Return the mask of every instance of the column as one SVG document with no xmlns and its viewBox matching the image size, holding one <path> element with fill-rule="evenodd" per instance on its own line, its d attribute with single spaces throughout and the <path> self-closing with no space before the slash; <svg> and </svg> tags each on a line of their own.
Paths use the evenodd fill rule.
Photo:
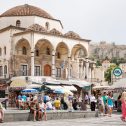
<svg viewBox="0 0 126 126">
<path fill-rule="evenodd" d="M 5 73 L 4 73 L 4 63 L 3 63 L 3 65 L 2 65 L 2 75 L 3 75 L 3 79 L 5 77 Z M 3 61 L 4 62 L 4 61 Z"/>
<path fill-rule="evenodd" d="M 55 74 L 56 73 L 55 70 L 55 51 L 53 49 L 52 54 L 52 77 L 55 78 L 56 77 Z"/>
<path fill-rule="evenodd" d="M 34 68 L 35 64 L 34 59 L 34 33 L 31 33 L 31 76 L 34 76 Z"/>
<path fill-rule="evenodd" d="M 70 72 L 71 65 L 70 62 L 71 58 L 69 53 L 68 55 L 68 81 L 71 77 Z"/>
<path fill-rule="evenodd" d="M 34 50 L 32 50 L 31 53 L 31 76 L 34 76 Z"/>
<path fill-rule="evenodd" d="M 85 79 L 88 79 L 89 78 L 88 74 L 89 76 L 89 70 L 88 72 L 89 66 L 89 62 L 87 57 L 86 59 L 86 68 Z"/>
<path fill-rule="evenodd" d="M 91 81 L 91 68 L 89 66 L 89 78 Z"/>
<path fill-rule="evenodd" d="M 83 65 L 83 77 L 85 80 L 85 65 Z M 84 61 L 83 60 L 83 62 L 84 62 Z"/>
</svg>

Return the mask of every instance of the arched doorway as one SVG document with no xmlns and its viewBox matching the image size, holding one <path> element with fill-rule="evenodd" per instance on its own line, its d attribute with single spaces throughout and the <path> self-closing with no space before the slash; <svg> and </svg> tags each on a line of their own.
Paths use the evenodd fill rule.
<svg viewBox="0 0 126 126">
<path fill-rule="evenodd" d="M 47 64 L 44 66 L 44 76 L 51 76 L 51 66 Z"/>
</svg>

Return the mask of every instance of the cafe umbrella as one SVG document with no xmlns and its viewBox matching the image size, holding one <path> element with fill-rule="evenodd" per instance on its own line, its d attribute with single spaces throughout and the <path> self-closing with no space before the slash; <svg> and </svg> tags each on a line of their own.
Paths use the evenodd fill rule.
<svg viewBox="0 0 126 126">
<path fill-rule="evenodd" d="M 35 89 L 25 89 L 20 92 L 23 94 L 35 94 L 39 92 Z"/>
</svg>

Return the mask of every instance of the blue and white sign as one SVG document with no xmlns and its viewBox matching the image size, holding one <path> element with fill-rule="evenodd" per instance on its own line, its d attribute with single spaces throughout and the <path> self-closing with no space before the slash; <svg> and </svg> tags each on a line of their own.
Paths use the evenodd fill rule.
<svg viewBox="0 0 126 126">
<path fill-rule="evenodd" d="M 122 75 L 122 71 L 121 68 L 117 67 L 113 70 L 113 74 L 118 77 Z"/>
</svg>

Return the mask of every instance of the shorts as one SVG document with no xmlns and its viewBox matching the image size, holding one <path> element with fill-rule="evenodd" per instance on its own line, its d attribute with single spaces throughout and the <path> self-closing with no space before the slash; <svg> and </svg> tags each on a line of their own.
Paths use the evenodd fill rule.
<svg viewBox="0 0 126 126">
<path fill-rule="evenodd" d="M 113 105 L 108 105 L 109 108 L 113 108 Z"/>
</svg>

